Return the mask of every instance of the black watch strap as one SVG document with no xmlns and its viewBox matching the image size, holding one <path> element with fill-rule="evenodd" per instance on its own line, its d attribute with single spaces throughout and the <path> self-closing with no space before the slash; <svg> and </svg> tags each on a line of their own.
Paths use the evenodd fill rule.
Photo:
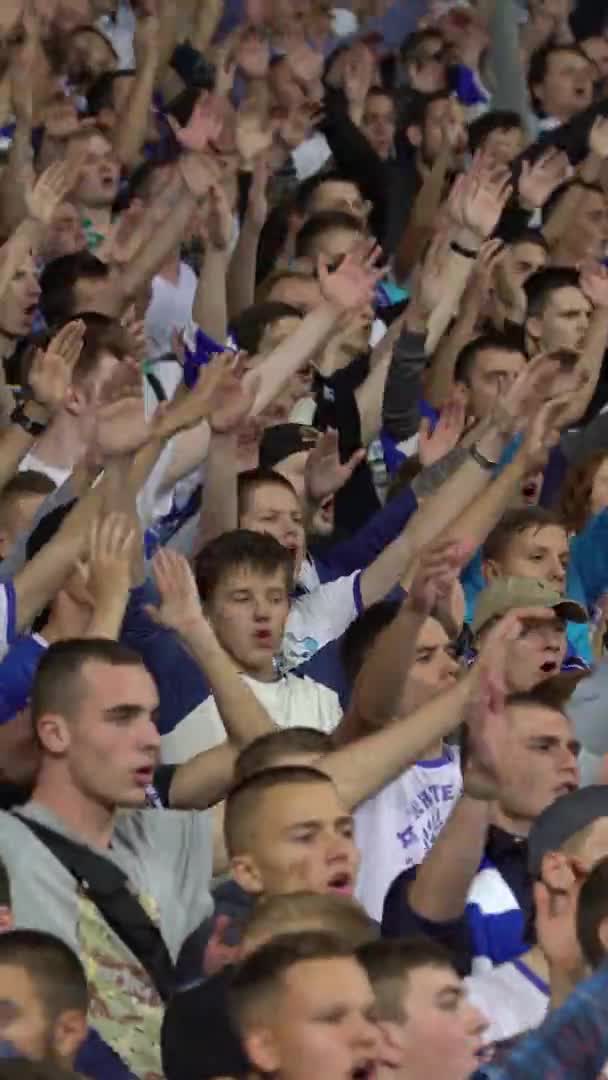
<svg viewBox="0 0 608 1080">
<path fill-rule="evenodd" d="M 15 407 L 10 416 L 11 423 L 17 424 L 28 434 L 34 437 L 40 437 L 46 430 L 47 424 L 32 420 L 25 414 L 25 407 L 27 402 L 21 400 Z"/>
</svg>

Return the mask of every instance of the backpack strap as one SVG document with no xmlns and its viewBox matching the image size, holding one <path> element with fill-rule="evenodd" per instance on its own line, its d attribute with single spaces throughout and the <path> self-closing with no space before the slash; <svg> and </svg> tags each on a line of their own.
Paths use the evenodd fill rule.
<svg viewBox="0 0 608 1080">
<path fill-rule="evenodd" d="M 82 844 L 75 842 L 52 829 L 18 813 L 13 813 L 47 848 L 51 853 L 72 875 L 82 890 L 94 903 L 106 922 L 146 970 L 162 1000 L 166 1002 L 175 990 L 175 968 L 159 929 L 149 916 L 130 887 L 127 875 L 111 861 Z"/>
</svg>

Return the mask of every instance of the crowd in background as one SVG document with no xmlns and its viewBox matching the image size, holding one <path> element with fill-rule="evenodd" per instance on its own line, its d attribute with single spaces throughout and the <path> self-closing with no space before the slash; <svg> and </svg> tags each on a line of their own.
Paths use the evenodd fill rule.
<svg viewBox="0 0 608 1080">
<path fill-rule="evenodd" d="M 281 1080 L 595 1080 L 608 1073 L 608 4 L 603 0 L 328 0 L 0 0 L 0 1080 L 195 1080 L 273 1076 Z"/>
</svg>

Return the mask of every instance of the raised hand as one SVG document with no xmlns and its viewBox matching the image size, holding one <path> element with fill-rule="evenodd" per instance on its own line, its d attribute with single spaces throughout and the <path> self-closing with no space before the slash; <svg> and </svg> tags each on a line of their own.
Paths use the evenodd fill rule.
<svg viewBox="0 0 608 1080">
<path fill-rule="evenodd" d="M 334 494 L 346 484 L 355 470 L 365 460 L 366 452 L 363 448 L 355 451 L 345 464 L 340 462 L 338 433 L 332 429 L 327 429 L 320 437 L 308 456 L 305 469 L 305 481 L 307 493 L 312 501 L 320 502 Z"/>
<path fill-rule="evenodd" d="M 64 201 L 78 179 L 71 165 L 66 162 L 54 162 L 40 176 L 32 188 L 26 192 L 26 203 L 30 217 L 38 221 L 45 226 L 50 226 L 59 208 Z"/>
<path fill-rule="evenodd" d="M 146 225 L 147 217 L 150 211 L 141 200 L 136 198 L 131 203 L 121 214 L 113 228 L 109 248 L 109 255 L 113 263 L 123 266 L 132 261 L 141 249 L 148 236 Z"/>
<path fill-rule="evenodd" d="M 147 422 L 145 414 L 141 373 L 136 362 L 124 360 L 103 387 L 95 416 L 91 445 L 92 450 L 97 460 L 102 461 L 110 458 L 134 453 L 148 442 L 152 434 L 151 426 Z"/>
<path fill-rule="evenodd" d="M 146 610 L 150 618 L 158 624 L 179 632 L 184 631 L 193 624 L 207 624 L 202 610 L 195 579 L 187 560 L 179 554 L 168 549 L 160 549 L 154 557 L 152 563 L 155 582 L 160 596 L 160 607 L 147 606 Z"/>
<path fill-rule="evenodd" d="M 241 72 L 247 77 L 254 80 L 260 80 L 265 79 L 269 68 L 271 56 L 270 46 L 263 36 L 254 29 L 246 28 L 240 39 L 236 52 L 236 61 Z"/>
<path fill-rule="evenodd" d="M 533 163 L 524 160 L 518 182 L 518 194 L 521 205 L 527 209 L 534 210 L 543 207 L 553 193 L 573 175 L 573 169 L 566 154 L 552 147 Z"/>
<path fill-rule="evenodd" d="M 65 401 L 72 382 L 73 372 L 82 351 L 85 329 L 84 322 L 77 320 L 67 324 L 54 336 L 46 350 L 37 350 L 34 356 L 29 375 L 29 384 L 35 400 L 52 414 L 62 407 Z"/>
<path fill-rule="evenodd" d="M 258 157 L 268 151 L 272 145 L 274 132 L 274 126 L 263 116 L 258 108 L 254 107 L 239 109 L 237 114 L 236 135 L 236 144 L 241 160 L 242 165 L 245 170 L 250 170 Z"/>
<path fill-rule="evenodd" d="M 234 361 L 234 353 L 230 351 L 217 355 L 207 364 L 201 367 L 196 383 L 189 391 L 176 397 L 161 415 L 155 414 L 153 423 L 155 435 L 160 438 L 169 438 L 178 432 L 197 426 L 202 420 L 208 419 L 217 406 L 224 382 L 231 374 Z"/>
<path fill-rule="evenodd" d="M 423 261 L 416 269 L 414 276 L 412 302 L 413 306 L 425 321 L 440 303 L 445 290 L 445 282 L 444 273 L 447 259 L 450 251 L 448 230 L 441 229 L 436 234 L 429 246 Z"/>
<path fill-rule="evenodd" d="M 442 407 L 438 421 L 433 430 L 429 419 L 425 417 L 421 421 L 419 428 L 418 456 L 423 468 L 427 468 L 439 461 L 454 449 L 460 441 L 464 432 L 466 413 L 464 402 L 454 394 Z"/>
<path fill-rule="evenodd" d="M 586 876 L 584 867 L 577 858 L 570 856 L 568 860 L 568 869 L 566 873 L 570 880 L 559 891 L 553 888 L 549 889 L 543 881 L 537 881 L 534 885 L 535 925 L 537 941 L 548 963 L 551 972 L 565 975 L 577 982 L 585 976 L 585 964 L 578 940 L 577 929 L 577 909 L 580 890 Z"/>
<path fill-rule="evenodd" d="M 550 385 L 560 370 L 559 362 L 554 356 L 542 354 L 529 362 L 512 384 L 506 394 L 499 394 L 493 413 L 493 420 L 497 427 L 505 433 L 511 435 L 524 428 L 530 417 L 536 413 L 545 400 L 547 385 Z"/>
<path fill-rule="evenodd" d="M 224 117 L 221 110 L 219 101 L 208 94 L 203 94 L 194 107 L 190 118 L 186 126 L 182 127 L 174 117 L 168 116 L 168 120 L 176 139 L 184 149 L 197 153 L 202 153 L 219 138 L 224 122 Z"/>
<path fill-rule="evenodd" d="M 207 204 L 203 212 L 203 218 L 201 234 L 204 242 L 216 251 L 227 251 L 231 242 L 233 230 L 233 219 L 231 209 L 222 184 L 213 184 L 209 190 Z"/>
<path fill-rule="evenodd" d="M 377 269 L 376 265 L 381 253 L 380 247 L 374 247 L 363 261 L 358 254 L 352 253 L 344 258 L 336 271 L 329 271 L 329 260 L 320 255 L 318 262 L 318 278 L 323 297 L 340 311 L 349 311 L 369 305 L 373 299 L 374 289 L 377 283 L 386 273 L 386 268 Z"/>
<path fill-rule="evenodd" d="M 583 291 L 587 297 L 595 307 L 602 308 L 608 308 L 608 269 L 597 262 L 584 267 L 581 273 L 580 283 Z"/>
<path fill-rule="evenodd" d="M 203 961 L 203 973 L 207 976 L 212 975 L 237 962 L 242 954 L 242 948 L 238 945 L 229 945 L 223 940 L 226 931 L 233 921 L 228 915 L 218 915 L 214 922 L 213 929 L 206 946 Z"/>
<path fill-rule="evenodd" d="M 408 594 L 407 605 L 421 615 L 431 615 L 437 608 L 439 604 L 449 599 L 455 584 L 458 580 L 462 568 L 471 556 L 471 546 L 461 541 L 453 540 L 440 540 L 430 546 L 428 550 L 421 555 Z"/>
<path fill-rule="evenodd" d="M 118 593 L 127 593 L 131 584 L 132 564 L 137 536 L 137 530 L 130 515 L 120 512 L 111 512 L 101 520 L 97 519 L 92 526 L 90 537 L 88 565 L 87 588 L 96 607 L 102 605 L 108 596 L 114 596 Z"/>
<path fill-rule="evenodd" d="M 243 378 L 247 356 L 243 353 L 237 357 L 232 369 L 228 371 L 221 383 L 216 394 L 216 401 L 212 410 L 209 415 L 209 423 L 212 431 L 217 434 L 228 434 L 238 431 L 250 418 L 259 387 L 259 377 L 255 376 L 246 382 Z"/>
<path fill-rule="evenodd" d="M 471 182 L 465 186 L 462 208 L 463 225 L 468 229 L 480 240 L 488 238 L 494 231 L 513 192 L 510 170 L 499 168 L 490 171 L 472 172 Z"/>
</svg>

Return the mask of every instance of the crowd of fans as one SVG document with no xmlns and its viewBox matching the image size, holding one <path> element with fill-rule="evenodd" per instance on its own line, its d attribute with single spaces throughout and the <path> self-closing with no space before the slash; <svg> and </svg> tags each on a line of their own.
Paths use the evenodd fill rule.
<svg viewBox="0 0 608 1080">
<path fill-rule="evenodd" d="M 608 17 L 607 0 L 356 0 L 335 9 L 327 0 L 0 0 L 0 1079 L 189 1080 L 274 1076 L 282 1080 L 595 1080 L 608 1073 Z"/>
</svg>

